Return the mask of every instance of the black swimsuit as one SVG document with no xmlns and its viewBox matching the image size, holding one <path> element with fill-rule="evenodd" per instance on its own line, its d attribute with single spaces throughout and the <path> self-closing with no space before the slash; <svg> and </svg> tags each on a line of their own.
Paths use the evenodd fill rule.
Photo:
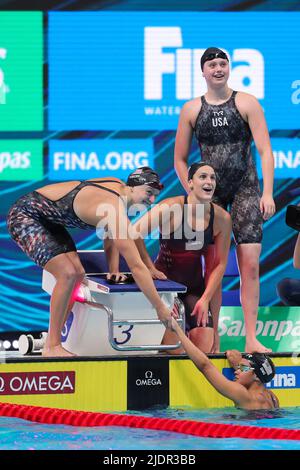
<svg viewBox="0 0 300 470">
<path fill-rule="evenodd" d="M 171 233 L 169 237 L 165 239 L 160 234 L 160 250 L 155 263 L 156 268 L 163 272 L 169 279 L 184 284 L 187 288 L 187 292 L 179 295 L 185 306 L 186 320 L 187 331 L 197 327 L 197 317 L 191 315 L 195 305 L 202 295 L 205 289 L 204 274 L 204 263 L 203 259 L 207 246 L 214 243 L 213 234 L 214 212 L 214 207 L 211 203 L 210 218 L 208 226 L 200 236 L 196 237 L 196 232 L 189 230 L 191 237 L 187 239 L 184 228 L 187 224 L 186 210 L 187 206 L 187 196 L 185 196 L 182 214 L 182 219 L 181 223 L 175 232 Z M 209 313 L 207 327 L 213 327 L 212 316 L 210 310 Z M 203 241 L 197 243 L 196 238 Z M 176 234 L 183 235 L 177 237 Z"/>
<path fill-rule="evenodd" d="M 262 239 L 262 226 L 263 220 L 260 208 L 260 188 L 256 168 L 251 153 L 252 134 L 249 125 L 245 122 L 235 104 L 236 91 L 232 92 L 230 99 L 219 105 L 209 104 L 203 95 L 201 99 L 202 105 L 195 124 L 194 132 L 200 148 L 202 161 L 212 164 L 217 174 L 217 185 L 213 201 L 225 209 L 230 205 L 234 236 L 236 244 L 251 243 L 260 243 Z"/>
<path fill-rule="evenodd" d="M 87 186 L 93 186 L 104 190 L 114 194 L 120 197 L 119 193 L 111 189 L 101 186 L 101 183 L 111 182 L 121 184 L 121 182 L 114 180 L 101 180 L 98 185 L 96 181 L 86 181 L 82 182 L 64 196 L 56 201 L 51 200 L 36 191 L 31 192 L 17 200 L 8 213 L 7 220 L 8 229 L 11 236 L 25 253 L 39 266 L 44 267 L 48 261 L 59 254 L 76 251 L 75 243 L 68 232 L 65 227 L 88 229 L 95 229 L 95 227 L 86 223 L 79 218 L 76 214 L 73 207 L 74 199 L 81 189 Z"/>
</svg>

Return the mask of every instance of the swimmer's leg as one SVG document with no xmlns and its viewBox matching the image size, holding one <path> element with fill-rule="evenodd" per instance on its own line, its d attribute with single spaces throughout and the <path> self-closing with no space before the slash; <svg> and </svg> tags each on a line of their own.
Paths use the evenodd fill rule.
<svg viewBox="0 0 300 470">
<path fill-rule="evenodd" d="M 80 276 L 78 281 L 75 284 L 73 291 L 76 290 L 77 286 L 80 285 L 83 280 L 85 273 L 84 269 L 79 258 L 78 253 L 73 251 L 74 252 L 67 252 L 66 254 L 75 267 L 75 268 L 78 273 L 82 273 L 82 277 Z M 63 324 L 64 325 L 67 320 L 69 315 L 71 312 L 75 302 L 74 296 L 73 298 L 72 294 L 70 300 L 64 319 Z"/>
<path fill-rule="evenodd" d="M 256 339 L 256 324 L 258 312 L 260 286 L 259 283 L 259 259 L 261 251 L 262 230 L 263 220 L 260 208 L 260 195 L 256 186 L 252 186 L 245 181 L 239 192 L 235 195 L 231 208 L 231 213 L 233 224 L 233 230 L 234 236 L 237 246 L 237 256 L 240 275 L 240 296 L 245 320 L 246 340 L 245 351 L 250 352 L 269 352 L 269 350 Z"/>
<path fill-rule="evenodd" d="M 243 309 L 245 322 L 246 339 L 245 352 L 270 352 L 270 350 L 261 344 L 256 338 L 256 324 L 258 312 L 260 285 L 259 287 L 259 258 L 261 250 L 261 244 L 257 243 L 251 243 L 247 244 L 241 244 L 237 246 L 237 255 L 240 274 L 240 292 L 241 304 Z"/>
<path fill-rule="evenodd" d="M 50 357 L 73 356 L 73 354 L 64 349 L 61 344 L 61 333 L 65 319 L 69 312 L 68 310 L 71 300 L 72 293 L 77 283 L 83 279 L 85 273 L 83 269 L 78 269 L 67 255 L 65 252 L 56 256 L 46 263 L 44 269 L 51 273 L 56 279 L 56 284 L 52 293 L 50 305 L 50 318 L 48 334 L 43 352 L 43 356 Z"/>
</svg>

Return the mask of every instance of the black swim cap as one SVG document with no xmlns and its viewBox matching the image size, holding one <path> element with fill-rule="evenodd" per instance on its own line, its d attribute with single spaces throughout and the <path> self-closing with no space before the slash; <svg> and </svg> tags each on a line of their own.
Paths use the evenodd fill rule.
<svg viewBox="0 0 300 470">
<path fill-rule="evenodd" d="M 217 58 L 222 58 L 228 61 L 229 63 L 229 61 L 228 57 L 226 53 L 220 49 L 215 47 L 210 47 L 206 49 L 201 57 L 201 69 L 203 72 L 203 67 L 205 62 Z"/>
<path fill-rule="evenodd" d="M 249 360 L 250 364 L 253 368 L 256 375 L 262 383 L 267 383 L 271 381 L 275 375 L 275 367 L 273 361 L 269 357 L 262 353 L 254 352 L 255 353 L 242 355 L 245 359 Z"/>
<path fill-rule="evenodd" d="M 149 167 L 144 166 L 137 169 L 130 174 L 127 179 L 127 185 L 132 187 L 146 184 L 156 189 L 160 190 L 164 187 L 161 183 L 159 177 L 159 176 L 154 170 Z"/>
<path fill-rule="evenodd" d="M 210 167 L 215 171 L 213 166 L 211 164 L 204 162 L 199 162 L 197 163 L 193 163 L 188 169 L 188 181 L 191 180 L 198 169 L 205 166 L 209 166 Z"/>
</svg>

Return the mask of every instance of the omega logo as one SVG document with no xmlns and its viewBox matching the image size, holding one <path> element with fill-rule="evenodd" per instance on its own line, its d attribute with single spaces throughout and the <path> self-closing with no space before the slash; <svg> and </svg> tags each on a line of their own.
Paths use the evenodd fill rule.
<svg viewBox="0 0 300 470">
<path fill-rule="evenodd" d="M 153 378 L 153 372 L 151 371 L 146 371 L 145 373 L 145 377 L 142 379 L 137 379 L 136 381 L 136 385 L 139 386 L 153 386 L 162 385 L 162 383 L 160 379 L 157 379 Z"/>
</svg>

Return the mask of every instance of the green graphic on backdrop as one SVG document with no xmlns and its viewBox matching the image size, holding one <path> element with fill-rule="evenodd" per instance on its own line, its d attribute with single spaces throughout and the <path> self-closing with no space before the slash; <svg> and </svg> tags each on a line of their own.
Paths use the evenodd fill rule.
<svg viewBox="0 0 300 470">
<path fill-rule="evenodd" d="M 43 178 L 43 140 L 0 140 L 0 181 L 18 181 L 39 180 Z"/>
<path fill-rule="evenodd" d="M 0 131 L 43 131 L 43 27 L 42 12 L 0 12 Z"/>
<path fill-rule="evenodd" d="M 256 328 L 257 337 L 266 347 L 270 348 L 275 352 L 289 352 L 300 351 L 300 307 L 260 307 L 258 317 Z M 245 331 L 243 315 L 241 307 L 221 307 L 219 323 L 219 330 L 221 342 L 221 351 L 225 351 L 229 349 L 236 349 L 241 351 L 245 351 Z"/>
</svg>

